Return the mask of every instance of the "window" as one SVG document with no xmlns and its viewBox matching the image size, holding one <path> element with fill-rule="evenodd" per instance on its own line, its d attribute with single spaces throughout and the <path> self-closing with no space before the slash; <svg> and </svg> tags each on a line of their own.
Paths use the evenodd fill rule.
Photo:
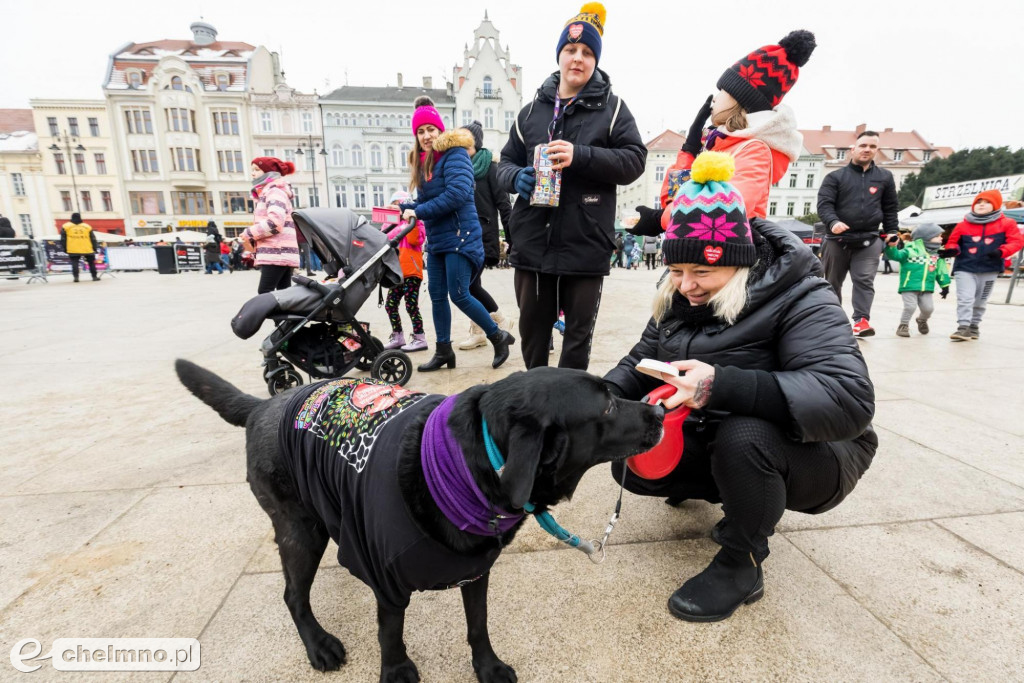
<svg viewBox="0 0 1024 683">
<path fill-rule="evenodd" d="M 395 163 L 395 152 L 394 147 L 389 145 L 387 148 L 387 162 L 388 168 L 394 168 L 396 164 Z"/>
<path fill-rule="evenodd" d="M 129 87 L 133 89 L 141 88 L 143 80 L 141 72 L 132 70 L 127 73 L 127 79 Z"/>
<path fill-rule="evenodd" d="M 222 204 L 222 213 L 227 214 L 244 214 L 251 213 L 253 209 L 250 193 L 246 192 L 241 192 L 234 191 L 230 192 L 221 192 Z"/>
<path fill-rule="evenodd" d="M 222 150 L 217 152 L 218 162 L 218 168 L 221 173 L 240 173 L 244 172 L 241 151 L 235 150 Z"/>
<path fill-rule="evenodd" d="M 105 155 L 102 153 L 94 153 L 94 160 L 96 167 L 96 173 L 100 175 L 104 175 L 108 173 L 107 172 L 105 161 Z"/>
<path fill-rule="evenodd" d="M 69 131 L 72 136 L 79 137 L 80 135 L 79 127 L 77 117 L 69 117 L 68 119 Z"/>
<path fill-rule="evenodd" d="M 332 147 L 331 156 L 331 164 L 334 166 L 344 166 L 344 148 L 339 144 L 335 143 Z"/>
<path fill-rule="evenodd" d="M 261 132 L 272 132 L 272 120 L 270 112 L 262 112 L 260 115 L 260 120 Z"/>
<path fill-rule="evenodd" d="M 156 150 L 131 150 L 133 169 L 136 173 L 156 173 L 159 171 L 157 161 Z"/>
<path fill-rule="evenodd" d="M 374 126 L 379 127 L 381 126 L 381 119 L 379 115 L 375 115 L 374 118 Z"/>
<path fill-rule="evenodd" d="M 373 206 L 384 206 L 385 202 L 384 191 L 384 185 L 373 185 L 372 190 Z"/>
<path fill-rule="evenodd" d="M 152 133 L 153 131 L 150 109 L 140 108 L 129 108 L 125 110 L 125 114 L 129 133 L 137 134 L 146 133 Z"/>
<path fill-rule="evenodd" d="M 791 202 L 787 202 L 787 206 L 786 213 L 787 216 L 792 216 L 794 213 L 795 206 L 795 202 L 789 201 Z"/>
<path fill-rule="evenodd" d="M 263 152 L 263 156 L 268 156 L 272 157 L 276 156 L 275 150 L 273 149 L 264 149 Z"/>
<path fill-rule="evenodd" d="M 808 216 L 811 212 L 811 203 L 806 201 L 803 205 L 803 216 Z"/>
<path fill-rule="evenodd" d="M 11 176 L 14 194 L 16 196 L 25 196 L 26 194 L 23 176 L 21 173 L 12 173 Z"/>
<path fill-rule="evenodd" d="M 494 129 L 494 112 L 492 108 L 486 108 L 484 112 L 484 129 Z"/>
<path fill-rule="evenodd" d="M 290 162 L 294 164 L 296 160 L 295 150 L 290 148 L 286 148 L 284 154 L 285 160 Z"/>
<path fill-rule="evenodd" d="M 511 111 L 504 111 L 504 128 L 505 132 L 511 131 L 514 125 L 515 121 L 515 113 Z"/>
<path fill-rule="evenodd" d="M 131 207 L 132 214 L 149 215 L 158 215 L 166 213 L 164 197 L 164 193 L 159 191 L 144 191 L 140 192 L 129 192 L 129 196 Z"/>
<path fill-rule="evenodd" d="M 348 204 L 347 190 L 347 186 L 343 184 L 334 184 L 335 198 L 335 205 L 338 207 L 347 208 Z"/>
<path fill-rule="evenodd" d="M 844 160 L 846 157 L 846 150 L 842 149 L 838 150 L 837 151 L 836 156 L 837 160 Z"/>
<path fill-rule="evenodd" d="M 899 162 L 903 160 L 903 151 L 901 150 L 896 150 L 895 152 L 894 150 L 893 160 L 897 162 Z"/>
<path fill-rule="evenodd" d="M 662 165 L 658 165 L 655 169 L 655 181 L 660 182 L 664 180 L 665 175 L 666 167 Z"/>
<path fill-rule="evenodd" d="M 30 237 L 33 235 L 32 225 L 31 220 L 31 216 L 28 214 L 19 214 L 19 218 L 22 230 L 24 234 Z"/>
<path fill-rule="evenodd" d="M 82 208 L 87 212 L 92 212 L 93 208 L 91 196 L 91 192 L 87 190 L 83 190 L 80 192 Z"/>
<path fill-rule="evenodd" d="M 775 216 L 777 212 L 777 202 L 771 201 L 769 204 L 768 215 Z"/>
<path fill-rule="evenodd" d="M 364 185 L 354 185 L 354 208 L 359 209 L 366 209 L 366 193 Z"/>
<path fill-rule="evenodd" d="M 351 165 L 355 167 L 362 167 L 364 166 L 362 150 L 361 146 L 357 144 L 352 146 L 351 153 Z"/>
<path fill-rule="evenodd" d="M 316 151 L 306 148 L 302 156 L 304 157 L 304 166 L 306 171 L 313 171 L 315 162 Z"/>
<path fill-rule="evenodd" d="M 82 153 L 75 153 L 74 156 L 75 171 L 77 174 L 84 175 L 87 173 L 85 159 L 85 155 Z"/>
<path fill-rule="evenodd" d="M 57 121 L 57 117 L 48 117 L 47 121 L 51 137 L 52 136 L 59 136 L 59 130 Z"/>
<path fill-rule="evenodd" d="M 175 76 L 171 78 L 171 89 L 180 91 L 185 90 L 183 82 L 181 77 Z"/>
<path fill-rule="evenodd" d="M 301 122 L 302 132 L 307 133 L 312 133 L 314 130 L 312 113 L 306 112 L 301 113 Z"/>
<path fill-rule="evenodd" d="M 789 179 L 789 188 L 796 188 L 798 180 L 798 175 L 794 173 L 795 174 L 790 174 Z"/>
<path fill-rule="evenodd" d="M 71 196 L 70 191 L 60 191 L 61 200 L 63 209 L 63 211 L 68 212 L 73 210 L 72 200 Z"/>
<path fill-rule="evenodd" d="M 191 192 L 177 191 L 172 193 L 173 213 L 187 215 L 199 215 L 213 212 L 213 207 L 209 192 Z"/>
<path fill-rule="evenodd" d="M 104 208 L 102 209 L 106 212 L 110 212 L 114 211 L 113 206 L 111 192 L 104 189 L 101 193 L 101 200 Z"/>
<path fill-rule="evenodd" d="M 924 150 L 922 159 L 925 163 L 926 162 L 930 161 L 932 155 L 932 151 L 925 151 Z"/>
<path fill-rule="evenodd" d="M 167 110 L 168 122 L 168 129 L 172 131 L 195 132 L 195 116 L 194 111 L 182 108 L 172 108 Z"/>
<path fill-rule="evenodd" d="M 399 154 L 399 159 L 400 167 L 404 169 L 408 167 L 408 156 L 411 150 L 411 146 L 407 144 L 401 144 Z"/>
<path fill-rule="evenodd" d="M 815 177 L 812 173 L 807 176 L 806 183 L 806 187 L 812 189 L 814 188 L 814 185 Z"/>
<path fill-rule="evenodd" d="M 230 75 L 225 73 L 218 73 L 215 77 L 215 83 L 218 91 L 226 91 L 231 82 Z"/>
<path fill-rule="evenodd" d="M 308 188 L 308 192 L 309 204 L 307 204 L 311 207 L 319 207 L 319 195 L 317 186 L 313 186 Z"/>
<path fill-rule="evenodd" d="M 199 157 L 199 150 L 192 148 L 179 148 L 171 148 L 172 168 L 175 171 L 197 171 L 201 172 L 201 167 Z"/>
<path fill-rule="evenodd" d="M 57 173 L 63 175 L 67 173 L 65 165 L 64 154 L 62 153 L 54 153 L 54 159 Z"/>
<path fill-rule="evenodd" d="M 381 169 L 383 166 L 383 160 L 381 147 L 376 144 L 370 145 L 370 166 L 374 169 Z"/>
<path fill-rule="evenodd" d="M 88 117 L 88 123 L 90 131 L 90 135 L 97 138 L 100 134 L 98 120 L 98 118 Z"/>
<path fill-rule="evenodd" d="M 493 84 L 491 76 L 485 76 L 483 80 L 483 93 L 485 96 L 489 96 L 493 94 Z"/>
<path fill-rule="evenodd" d="M 472 112 L 469 110 L 462 110 L 462 126 L 464 127 L 468 125 L 472 122 Z"/>
<path fill-rule="evenodd" d="M 214 131 L 216 135 L 231 135 L 235 136 L 239 135 L 238 115 L 236 111 L 213 111 Z"/>
</svg>

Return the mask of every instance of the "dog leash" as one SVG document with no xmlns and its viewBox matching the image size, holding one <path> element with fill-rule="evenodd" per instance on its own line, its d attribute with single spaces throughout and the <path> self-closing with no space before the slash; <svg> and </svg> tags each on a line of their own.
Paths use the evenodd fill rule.
<svg viewBox="0 0 1024 683">
<path fill-rule="evenodd" d="M 585 553 L 591 561 L 599 565 L 606 559 L 606 544 L 611 533 L 619 518 L 623 494 L 624 484 L 626 474 L 624 465 L 618 501 L 607 525 L 602 539 L 589 541 L 569 532 L 559 525 L 548 511 L 537 513 L 533 504 L 528 502 L 522 507 L 526 512 L 533 515 L 542 529 L 558 540 Z M 486 418 L 482 418 L 484 443 L 490 463 L 500 479 L 505 464 L 505 460 L 489 431 Z"/>
</svg>

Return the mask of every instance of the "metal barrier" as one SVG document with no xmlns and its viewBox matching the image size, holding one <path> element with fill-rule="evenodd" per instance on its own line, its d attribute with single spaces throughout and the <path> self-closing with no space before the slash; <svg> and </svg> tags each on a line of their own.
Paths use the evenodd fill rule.
<svg viewBox="0 0 1024 683">
<path fill-rule="evenodd" d="M 1009 285 L 1005 303 L 1010 304 L 1013 292 L 1018 279 L 1022 278 L 1021 271 L 1022 267 L 1024 267 L 1024 250 L 1021 250 L 1017 255 L 1016 261 L 1013 266 L 1013 271 Z"/>
<path fill-rule="evenodd" d="M 0 240 L 0 277 L 12 279 L 28 278 L 26 285 L 38 280 L 47 283 L 46 257 L 42 245 L 34 240 L 25 238 L 6 238 Z"/>
</svg>

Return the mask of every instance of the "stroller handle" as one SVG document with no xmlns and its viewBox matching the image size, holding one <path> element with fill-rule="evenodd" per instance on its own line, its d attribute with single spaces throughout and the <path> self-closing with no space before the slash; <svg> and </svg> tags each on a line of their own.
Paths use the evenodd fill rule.
<svg viewBox="0 0 1024 683">
<path fill-rule="evenodd" d="M 309 288 L 319 293 L 325 297 L 333 291 L 328 287 L 319 283 L 315 280 L 301 275 L 293 275 L 292 280 L 295 284 Z"/>
<path fill-rule="evenodd" d="M 389 240 L 389 246 L 393 249 L 397 248 L 400 243 L 416 226 L 416 219 L 414 218 L 406 222 L 407 223 L 395 237 Z"/>
</svg>

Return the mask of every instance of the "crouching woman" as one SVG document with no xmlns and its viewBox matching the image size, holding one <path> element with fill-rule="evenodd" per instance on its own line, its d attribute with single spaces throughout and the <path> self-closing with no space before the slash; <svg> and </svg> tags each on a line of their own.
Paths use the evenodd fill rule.
<svg viewBox="0 0 1024 683">
<path fill-rule="evenodd" d="M 717 621 L 729 617 L 740 605 L 758 600 L 764 593 L 762 564 L 769 554 L 768 540 L 786 509 L 814 515 L 835 507 L 850 493 L 873 458 L 878 441 L 870 425 L 874 410 L 874 393 L 865 362 L 834 292 L 821 276 L 821 266 L 810 250 L 788 231 L 762 219 L 747 220 L 741 195 L 727 182 L 734 166 L 730 156 L 707 151 L 694 162 L 691 179 L 676 194 L 662 250 L 670 272 L 655 300 L 653 316 L 635 347 L 605 377 L 614 393 L 637 400 L 666 381 L 678 389 L 665 406 L 689 405 L 691 413 L 684 424 L 684 454 L 675 469 L 662 479 L 646 480 L 627 472 L 625 488 L 640 495 L 664 496 L 671 505 L 690 498 L 723 504 L 724 517 L 711 534 L 722 547 L 706 569 L 685 582 L 669 599 L 669 610 L 686 621 Z M 680 376 L 655 379 L 635 370 L 643 357 L 669 362 L 680 370 Z M 617 462 L 612 474 L 620 480 L 623 465 Z"/>
</svg>

